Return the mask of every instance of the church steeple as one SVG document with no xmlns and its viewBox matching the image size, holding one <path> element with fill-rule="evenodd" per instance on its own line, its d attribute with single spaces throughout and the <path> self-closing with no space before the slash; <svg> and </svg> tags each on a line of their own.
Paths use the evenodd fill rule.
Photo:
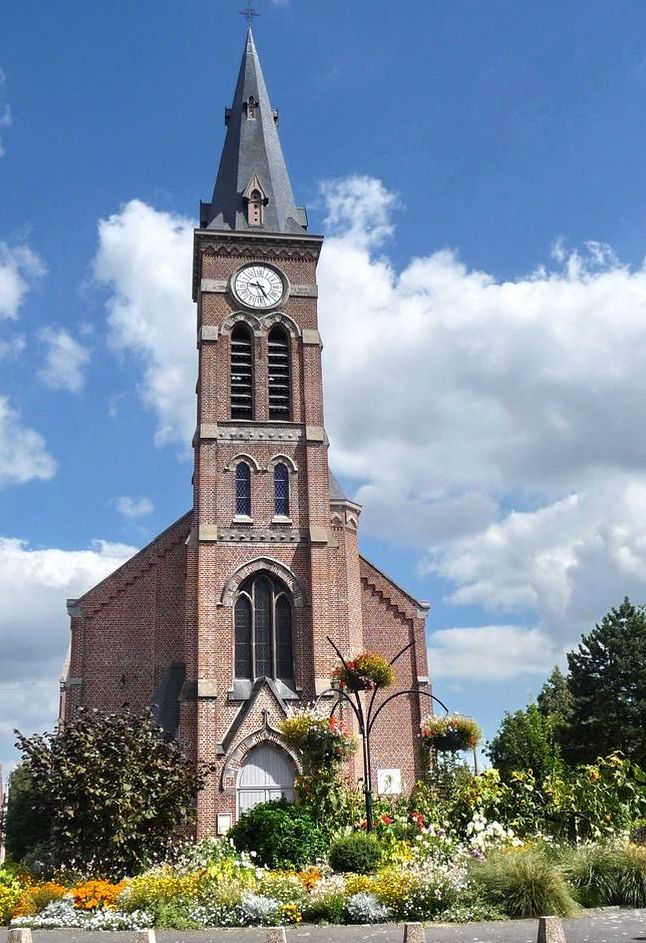
<svg viewBox="0 0 646 943">
<path fill-rule="evenodd" d="M 250 28 L 247 35 L 232 107 L 225 112 L 225 122 L 228 128 L 211 202 L 201 205 L 200 227 L 217 230 L 258 230 L 270 233 L 302 234 L 308 228 L 305 209 L 296 206 L 277 130 L 278 116 L 271 106 L 253 36 Z"/>
</svg>

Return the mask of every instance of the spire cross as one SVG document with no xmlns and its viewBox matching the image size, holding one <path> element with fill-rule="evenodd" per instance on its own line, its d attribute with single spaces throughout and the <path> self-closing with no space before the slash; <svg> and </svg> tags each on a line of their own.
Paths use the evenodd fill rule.
<svg viewBox="0 0 646 943">
<path fill-rule="evenodd" d="M 249 27 L 252 27 L 254 18 L 261 15 L 254 8 L 252 0 L 247 0 L 247 4 L 245 8 L 240 12 L 247 20 Z"/>
</svg>

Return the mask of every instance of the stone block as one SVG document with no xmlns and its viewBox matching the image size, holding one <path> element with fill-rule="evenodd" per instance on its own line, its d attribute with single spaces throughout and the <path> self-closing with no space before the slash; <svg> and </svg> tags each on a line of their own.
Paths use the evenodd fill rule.
<svg viewBox="0 0 646 943">
<path fill-rule="evenodd" d="M 417 922 L 409 922 L 405 924 L 404 931 L 404 943 L 426 943 L 426 938 L 424 929 L 421 923 Z"/>
<path fill-rule="evenodd" d="M 537 943 L 567 943 L 560 917 L 555 916 L 539 917 Z"/>
<path fill-rule="evenodd" d="M 7 939 L 7 943 L 32 943 L 32 937 L 31 930 L 27 928 L 14 928 L 9 930 Z"/>
<path fill-rule="evenodd" d="M 286 935 L 284 927 L 267 927 L 266 943 L 286 943 Z"/>
<path fill-rule="evenodd" d="M 150 929 L 135 931 L 133 939 L 135 943 L 156 943 L 156 935 L 155 931 Z"/>
</svg>

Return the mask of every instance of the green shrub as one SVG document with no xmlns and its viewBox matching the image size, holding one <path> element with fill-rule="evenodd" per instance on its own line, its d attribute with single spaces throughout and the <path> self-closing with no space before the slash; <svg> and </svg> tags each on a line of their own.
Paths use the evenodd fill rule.
<svg viewBox="0 0 646 943">
<path fill-rule="evenodd" d="M 330 865 L 335 872 L 362 874 L 369 874 L 374 872 L 379 866 L 382 856 L 382 850 L 375 836 L 364 832 L 355 832 L 347 836 L 337 839 L 330 848 L 329 857 Z"/>
<path fill-rule="evenodd" d="M 331 890 L 327 893 L 318 895 L 312 895 L 306 902 L 303 912 L 303 918 L 308 922 L 326 924 L 342 924 L 346 921 L 345 898 L 343 891 L 337 890 Z"/>
<path fill-rule="evenodd" d="M 559 867 L 538 850 L 519 850 L 493 853 L 484 861 L 471 866 L 471 875 L 476 886 L 483 898 L 496 906 L 500 906 L 510 918 L 526 918 L 547 915 L 567 916 L 573 914 L 577 908 L 564 876 Z"/>
<path fill-rule="evenodd" d="M 609 906 L 646 907 L 646 848 L 638 845 L 617 846 L 609 845 L 592 845 L 570 850 L 564 853 L 561 866 L 565 875 L 576 891 L 577 896 L 584 907 Z"/>
<path fill-rule="evenodd" d="M 255 852 L 257 863 L 273 868 L 303 868 L 312 864 L 327 851 L 327 841 L 308 809 L 283 799 L 276 801 L 260 804 L 243 814 L 228 835 L 238 851 Z"/>
</svg>

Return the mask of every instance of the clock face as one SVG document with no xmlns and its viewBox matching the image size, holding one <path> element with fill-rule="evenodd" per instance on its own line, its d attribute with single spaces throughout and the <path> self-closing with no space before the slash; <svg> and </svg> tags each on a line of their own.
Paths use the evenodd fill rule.
<svg viewBox="0 0 646 943">
<path fill-rule="evenodd" d="M 268 266 L 257 264 L 247 266 L 241 269 L 234 278 L 233 288 L 238 300 L 250 308 L 263 309 L 275 307 L 282 300 L 285 290 L 284 281 L 276 270 Z"/>
</svg>

